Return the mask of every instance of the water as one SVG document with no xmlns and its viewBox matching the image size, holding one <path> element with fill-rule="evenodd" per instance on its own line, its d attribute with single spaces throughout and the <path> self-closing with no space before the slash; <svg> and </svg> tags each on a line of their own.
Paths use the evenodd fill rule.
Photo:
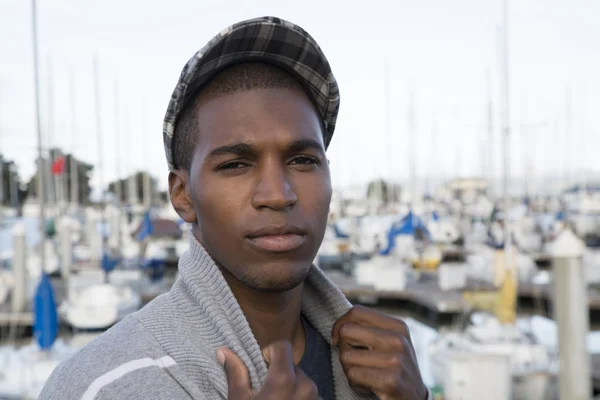
<svg viewBox="0 0 600 400">
<path fill-rule="evenodd" d="M 517 321 L 517 324 L 525 330 L 530 330 L 538 339 L 540 343 L 552 349 L 557 349 L 558 345 L 558 331 L 556 323 L 551 319 L 539 316 L 535 316 L 530 318 L 522 318 Z M 587 338 L 587 347 L 590 353 L 600 353 L 600 331 L 593 331 L 588 333 Z"/>
<path fill-rule="evenodd" d="M 411 318 L 401 318 L 406 322 L 409 327 L 413 344 L 417 357 L 422 376 L 425 384 L 429 387 L 434 386 L 433 374 L 432 376 L 428 347 L 439 335 L 437 331 Z M 517 319 L 517 325 L 525 331 L 533 333 L 538 339 L 540 343 L 552 350 L 556 350 L 558 346 L 558 330 L 555 322 L 551 319 L 539 316 L 525 317 Z M 590 353 L 600 353 L 600 332 L 594 331 L 587 334 L 587 345 Z"/>
</svg>

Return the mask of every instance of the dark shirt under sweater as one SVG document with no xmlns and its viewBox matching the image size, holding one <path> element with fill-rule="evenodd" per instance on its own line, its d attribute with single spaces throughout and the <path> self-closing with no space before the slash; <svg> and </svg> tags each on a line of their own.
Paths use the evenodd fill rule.
<svg viewBox="0 0 600 400">
<path fill-rule="evenodd" d="M 299 364 L 299 366 L 303 371 L 316 385 L 318 389 L 319 395 L 323 400 L 335 400 L 335 396 L 331 363 L 331 356 L 329 344 L 315 328 L 302 316 L 301 320 L 305 331 L 306 342 L 303 356 Z"/>
</svg>

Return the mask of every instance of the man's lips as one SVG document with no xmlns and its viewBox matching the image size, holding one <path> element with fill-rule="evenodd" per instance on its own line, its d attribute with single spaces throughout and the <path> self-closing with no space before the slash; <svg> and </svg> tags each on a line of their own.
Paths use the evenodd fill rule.
<svg viewBox="0 0 600 400">
<path fill-rule="evenodd" d="M 304 242 L 306 236 L 295 234 L 285 234 L 281 235 L 266 235 L 248 239 L 252 245 L 260 249 L 271 252 L 286 252 L 294 250 L 300 247 Z"/>
<path fill-rule="evenodd" d="M 256 230 L 247 235 L 247 238 L 253 247 L 269 252 L 286 252 L 294 250 L 298 248 L 304 243 L 306 236 L 306 232 L 302 229 L 296 226 L 290 225 L 269 225 Z"/>
</svg>

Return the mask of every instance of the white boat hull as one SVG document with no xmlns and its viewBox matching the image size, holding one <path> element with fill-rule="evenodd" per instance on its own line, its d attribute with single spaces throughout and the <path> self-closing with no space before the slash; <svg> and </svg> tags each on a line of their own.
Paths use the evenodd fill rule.
<svg viewBox="0 0 600 400">
<path fill-rule="evenodd" d="M 138 310 L 141 304 L 140 296 L 128 287 L 119 287 L 109 284 L 95 284 L 82 290 L 74 296 L 72 300 L 66 300 L 61 307 L 60 312 L 62 317 L 72 326 L 79 329 L 104 329 L 109 327 L 116 323 L 128 315 Z"/>
<path fill-rule="evenodd" d="M 448 381 L 449 369 L 453 368 L 449 360 L 452 352 L 460 352 L 462 356 L 476 360 L 483 356 L 496 357 L 506 357 L 509 361 L 509 370 L 506 372 L 511 382 L 511 400 L 545 400 L 548 393 L 553 374 L 548 351 L 543 345 L 535 343 L 515 326 L 498 324 L 496 320 L 490 317 L 484 317 L 477 326 L 470 326 L 463 332 L 451 332 L 443 333 L 430 347 L 430 352 L 433 378 L 437 384 L 444 386 L 448 385 L 453 386 L 456 382 Z M 478 385 L 477 379 L 470 379 L 465 384 Z"/>
</svg>

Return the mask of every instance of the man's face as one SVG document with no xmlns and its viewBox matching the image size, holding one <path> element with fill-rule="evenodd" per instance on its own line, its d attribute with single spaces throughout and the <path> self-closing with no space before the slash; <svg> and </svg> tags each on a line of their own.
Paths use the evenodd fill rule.
<svg viewBox="0 0 600 400">
<path fill-rule="evenodd" d="M 300 90 L 288 89 L 255 89 L 200 102 L 195 116 L 198 129 L 198 141 L 189 172 L 188 192 L 195 221 L 194 234 L 213 258 L 229 273 L 249 287 L 263 291 L 284 291 L 295 287 L 304 281 L 324 236 L 332 191 L 328 164 L 325 154 L 319 119 L 307 96 Z"/>
</svg>

